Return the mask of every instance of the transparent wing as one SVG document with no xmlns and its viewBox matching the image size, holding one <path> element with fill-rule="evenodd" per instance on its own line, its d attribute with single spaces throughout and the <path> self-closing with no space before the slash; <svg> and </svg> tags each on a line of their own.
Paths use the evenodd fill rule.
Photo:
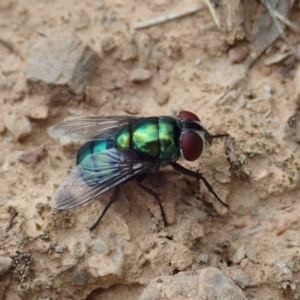
<svg viewBox="0 0 300 300">
<path fill-rule="evenodd" d="M 78 118 L 66 121 L 53 127 L 51 130 L 52 134 L 57 137 L 64 136 L 69 136 L 73 140 L 82 140 L 87 141 L 96 140 L 104 138 L 108 138 L 114 135 L 118 130 L 121 127 L 128 124 L 131 124 L 138 119 L 138 117 L 122 116 L 114 116 L 104 117 L 97 116 L 91 117 Z"/>
<path fill-rule="evenodd" d="M 153 165 L 153 161 L 140 161 L 135 153 L 131 150 L 127 150 L 110 149 L 110 150 L 93 154 L 84 159 L 81 164 L 75 167 L 54 193 L 50 202 L 50 206 L 60 210 L 69 209 L 83 204 L 93 199 L 121 183 L 126 181 L 150 169 Z"/>
</svg>

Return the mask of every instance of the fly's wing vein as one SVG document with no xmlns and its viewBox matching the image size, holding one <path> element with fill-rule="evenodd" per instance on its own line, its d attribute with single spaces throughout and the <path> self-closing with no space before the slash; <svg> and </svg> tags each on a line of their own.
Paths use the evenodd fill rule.
<svg viewBox="0 0 300 300">
<path fill-rule="evenodd" d="M 57 137 L 66 136 L 70 137 L 73 140 L 78 140 L 89 141 L 109 138 L 115 135 L 115 134 L 122 126 L 131 124 L 136 121 L 139 117 L 119 116 L 110 116 L 108 117 L 92 117 L 78 118 L 66 121 L 53 127 L 51 130 L 52 135 Z"/>
<path fill-rule="evenodd" d="M 139 160 L 134 151 L 128 149 L 124 151 L 115 149 L 111 149 L 98 153 L 94 153 L 83 160 L 82 163 L 75 167 L 54 193 L 50 202 L 50 206 L 60 210 L 69 209 L 83 204 L 95 198 L 121 183 L 131 179 L 137 175 L 145 172 L 152 167 L 152 162 L 145 160 L 143 161 Z"/>
</svg>

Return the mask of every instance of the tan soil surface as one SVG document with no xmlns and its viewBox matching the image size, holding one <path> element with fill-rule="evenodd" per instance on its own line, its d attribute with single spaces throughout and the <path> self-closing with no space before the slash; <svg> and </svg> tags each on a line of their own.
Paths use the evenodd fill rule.
<svg viewBox="0 0 300 300">
<path fill-rule="evenodd" d="M 180 271 L 201 269 L 210 266 L 217 266 L 230 277 L 231 268 L 238 266 L 251 275 L 253 285 L 243 290 L 247 299 L 296 299 L 300 295 L 299 280 L 300 219 L 299 184 L 299 165 L 300 149 L 293 135 L 285 135 L 284 128 L 287 121 L 295 112 L 299 82 L 293 81 L 294 69 L 284 78 L 281 74 L 282 63 L 264 67 L 264 58 L 282 47 L 285 43 L 278 41 L 247 73 L 243 63 L 231 64 L 228 55 L 228 47 L 224 34 L 217 29 L 207 7 L 192 15 L 147 29 L 133 30 L 134 23 L 193 6 L 192 1 L 71 1 L 14 1 L 2 0 L 0 4 L 0 214 L 0 256 L 15 256 L 17 250 L 30 255 L 32 262 L 26 272 L 15 264 L 0 280 L 0 292 L 8 299 L 84 299 L 90 294 L 89 299 L 137 299 L 149 281 L 159 275 L 170 275 Z M 47 130 L 67 117 L 101 115 L 105 116 L 130 114 L 144 116 L 173 115 L 182 110 L 194 111 L 211 133 L 228 133 L 234 140 L 238 170 L 232 170 L 225 151 L 225 139 L 220 139 L 198 160 L 192 163 L 179 162 L 195 171 L 199 169 L 218 194 L 230 207 L 229 212 L 211 196 L 203 185 L 167 169 L 163 176 L 163 185 L 154 189 L 160 194 L 171 225 L 163 229 L 159 209 L 154 200 L 132 183 L 122 186 L 118 200 L 109 210 L 99 227 L 92 234 L 88 230 L 108 201 L 110 192 L 81 207 L 61 213 L 47 208 L 49 198 L 75 164 L 76 151 L 64 149 L 48 135 Z M 27 95 L 24 73 L 30 44 L 57 29 L 75 35 L 100 56 L 100 71 L 86 90 L 86 97 L 80 101 L 72 100 L 60 106 L 52 106 L 44 103 L 42 97 Z M 26 139 L 18 141 L 7 128 L 5 118 L 20 112 L 28 116 L 33 129 Z M 46 157 L 31 166 L 18 160 L 19 156 L 42 148 L 47 150 Z M 140 83 L 129 81 L 132 71 L 140 67 L 151 71 L 151 78 Z M 136 53 L 136 45 L 145 35 L 150 41 L 150 59 L 144 58 L 148 53 Z M 94 255 L 95 241 L 103 241 L 108 246 L 109 254 Z M 203 198 L 212 203 L 221 216 L 211 216 L 199 200 Z M 83 286 L 73 284 L 72 276 L 81 270 L 88 279 Z M 104 263 L 109 275 L 97 275 L 91 266 Z M 246 253 L 240 262 L 233 263 L 234 255 L 239 247 L 245 247 Z M 18 212 L 10 230 L 5 233 L 13 209 Z M 196 261 L 200 254 L 209 254 L 209 262 Z M 239 79 L 243 79 L 242 90 L 232 88 Z M 230 245 L 225 250 L 220 244 L 228 241 Z M 299 21 L 299 11 L 295 11 L 294 19 Z M 116 48 L 111 49 L 108 44 L 113 40 Z M 42 234 L 49 235 L 46 240 L 38 238 Z M 63 247 L 63 253 L 58 252 L 57 246 Z"/>
</svg>

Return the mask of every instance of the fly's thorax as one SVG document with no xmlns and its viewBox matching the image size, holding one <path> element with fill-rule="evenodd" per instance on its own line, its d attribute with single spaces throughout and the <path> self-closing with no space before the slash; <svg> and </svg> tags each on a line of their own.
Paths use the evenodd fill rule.
<svg viewBox="0 0 300 300">
<path fill-rule="evenodd" d="M 171 117 L 160 117 L 159 120 L 159 131 L 160 153 L 160 159 L 164 161 L 172 161 L 177 159 L 180 155 L 179 143 L 180 131 L 179 125 L 176 119 L 175 119 Z"/>
<path fill-rule="evenodd" d="M 188 112 L 184 111 L 179 114 L 178 119 L 180 126 L 181 131 L 180 138 L 180 153 L 183 158 L 189 161 L 193 161 L 199 158 L 206 149 L 211 145 L 212 141 L 212 137 L 208 131 L 204 128 L 199 118 L 195 114 Z"/>
</svg>

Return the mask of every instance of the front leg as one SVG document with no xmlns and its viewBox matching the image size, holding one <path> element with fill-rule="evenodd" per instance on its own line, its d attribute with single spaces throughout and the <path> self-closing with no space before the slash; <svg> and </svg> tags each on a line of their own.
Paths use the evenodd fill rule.
<svg viewBox="0 0 300 300">
<path fill-rule="evenodd" d="M 212 193 L 219 202 L 224 206 L 228 208 L 229 206 L 219 198 L 219 197 L 215 192 L 213 188 L 209 183 L 202 175 L 201 173 L 198 173 L 185 168 L 179 164 L 175 162 L 171 162 L 170 164 L 174 169 L 175 170 L 180 173 L 187 176 L 202 180 L 206 186 L 210 193 Z"/>
</svg>

